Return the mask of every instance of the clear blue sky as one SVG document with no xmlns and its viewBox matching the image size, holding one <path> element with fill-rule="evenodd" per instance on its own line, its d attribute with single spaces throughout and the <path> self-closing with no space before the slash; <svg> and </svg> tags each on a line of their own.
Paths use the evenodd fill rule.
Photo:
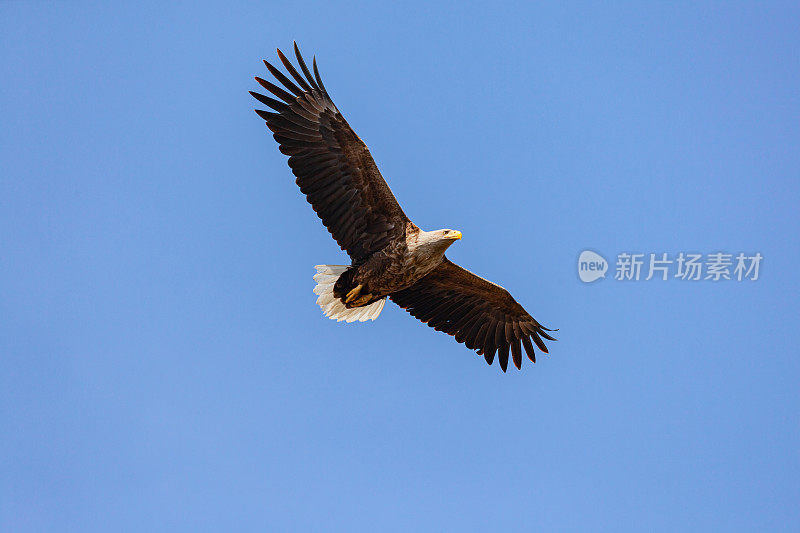
<svg viewBox="0 0 800 533">
<path fill-rule="evenodd" d="M 135 5 L 13 1 L 0 3 L 0 527 L 4 531 L 246 531 L 325 530 L 796 531 L 800 525 L 800 369 L 798 205 L 800 201 L 800 9 L 787 3 L 507 5 L 421 2 L 378 7 L 364 3 L 187 3 Z M 305 202 L 248 94 L 276 47 L 289 48 L 296 38 L 307 55 L 316 54 L 328 89 L 371 152 L 410 217 L 423 228 L 456 227 L 465 235 L 448 253 L 453 260 L 505 286 L 544 324 L 560 328 L 550 356 L 504 374 L 444 334 L 434 332 L 391 304 L 375 323 L 346 325 L 325 320 L 313 300 L 313 265 L 347 260 Z M 757 282 L 579 282 L 575 260 L 587 247 L 612 259 L 618 252 L 760 252 L 765 259 Z"/>
</svg>

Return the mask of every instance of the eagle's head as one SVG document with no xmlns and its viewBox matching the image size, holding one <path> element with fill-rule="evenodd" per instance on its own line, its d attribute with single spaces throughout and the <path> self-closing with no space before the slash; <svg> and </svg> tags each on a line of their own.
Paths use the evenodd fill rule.
<svg viewBox="0 0 800 533">
<path fill-rule="evenodd" d="M 431 257 L 443 255 L 447 248 L 462 237 L 461 231 L 449 229 L 441 229 L 432 231 L 420 231 L 417 239 L 413 246 L 415 253 L 425 256 Z"/>
<path fill-rule="evenodd" d="M 437 238 L 445 242 L 449 242 L 448 247 L 453 241 L 462 239 L 462 234 L 459 230 L 445 229 L 441 229 L 430 233 L 436 234 Z"/>
</svg>

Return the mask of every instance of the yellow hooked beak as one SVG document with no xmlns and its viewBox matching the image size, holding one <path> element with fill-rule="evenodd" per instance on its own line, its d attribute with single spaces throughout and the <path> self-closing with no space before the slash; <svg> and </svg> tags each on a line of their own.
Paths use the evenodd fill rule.
<svg viewBox="0 0 800 533">
<path fill-rule="evenodd" d="M 460 240 L 462 237 L 462 233 L 459 231 L 453 231 L 447 235 L 449 239 L 450 238 L 454 240 Z"/>
</svg>

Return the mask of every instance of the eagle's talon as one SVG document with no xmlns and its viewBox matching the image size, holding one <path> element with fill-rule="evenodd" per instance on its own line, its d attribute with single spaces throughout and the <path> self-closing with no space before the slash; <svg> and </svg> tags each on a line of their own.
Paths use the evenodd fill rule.
<svg viewBox="0 0 800 533">
<path fill-rule="evenodd" d="M 367 294 L 359 297 L 354 301 L 352 303 L 352 307 L 359 307 L 365 305 L 369 302 L 372 297 L 372 294 Z"/>
<path fill-rule="evenodd" d="M 357 286 L 348 292 L 346 296 L 345 303 L 349 303 L 357 297 L 358 297 L 363 286 L 362 284 L 358 284 Z"/>
</svg>

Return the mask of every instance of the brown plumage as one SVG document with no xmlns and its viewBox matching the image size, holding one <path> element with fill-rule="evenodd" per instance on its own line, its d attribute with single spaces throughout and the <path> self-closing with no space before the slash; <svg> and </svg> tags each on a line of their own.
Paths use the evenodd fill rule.
<svg viewBox="0 0 800 533">
<path fill-rule="evenodd" d="M 376 319 L 387 297 L 430 326 L 454 336 L 457 341 L 481 354 L 490 365 L 497 353 L 502 370 L 506 372 L 510 351 L 515 367 L 521 368 L 523 348 L 531 362 L 535 362 L 534 345 L 547 354 L 547 349 L 542 339 L 555 340 L 505 289 L 453 264 L 443 253 L 462 234 L 453 230 L 422 231 L 408 219 L 380 173 L 366 146 L 351 128 L 332 101 L 321 80 L 315 58 L 312 64 L 313 77 L 295 44 L 293 49 L 302 75 L 278 49 L 278 56 L 292 79 L 265 60 L 266 67 L 283 88 L 257 76 L 256 81 L 278 99 L 250 91 L 254 97 L 275 112 L 255 110 L 266 122 L 282 153 L 289 156 L 289 164 L 301 190 L 335 240 L 351 259 L 351 266 L 319 265 L 315 292 L 320 295 L 318 302 L 330 317 L 346 321 Z"/>
</svg>

